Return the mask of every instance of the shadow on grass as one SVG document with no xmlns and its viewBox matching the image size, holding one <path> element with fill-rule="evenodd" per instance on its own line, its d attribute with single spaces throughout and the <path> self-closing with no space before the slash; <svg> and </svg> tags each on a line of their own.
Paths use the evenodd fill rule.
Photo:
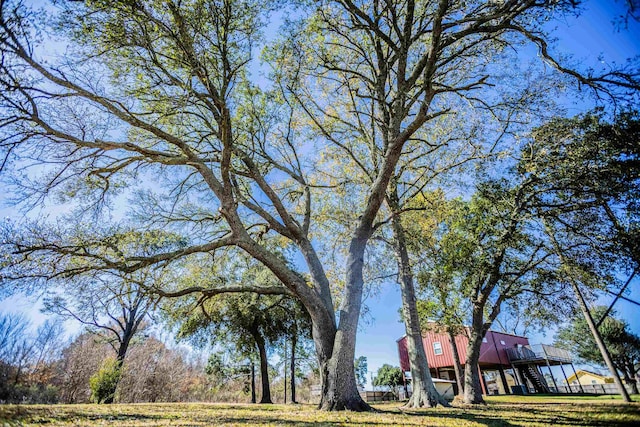
<svg viewBox="0 0 640 427">
<path fill-rule="evenodd" d="M 56 422 L 61 422 L 65 423 L 74 422 L 96 422 L 100 421 L 105 422 L 142 421 L 167 419 L 166 416 L 153 414 L 129 413 L 98 413 L 79 410 L 70 410 L 58 411 L 55 405 L 47 408 L 31 408 L 17 405 L 13 407 L 0 410 L 0 426 L 3 423 L 10 425 L 20 425 L 20 423 L 41 424 Z"/>
<path fill-rule="evenodd" d="M 131 406 L 102 411 L 96 408 L 58 407 L 54 405 L 46 407 L 0 406 L 0 425 L 15 426 L 24 424 L 107 425 L 116 425 L 127 422 L 142 426 L 156 425 L 166 422 L 178 422 L 182 425 L 264 425 L 332 427 L 354 425 L 388 425 L 392 424 L 409 426 L 428 425 L 448 426 L 475 423 L 488 427 L 506 427 L 531 424 L 554 426 L 584 426 L 591 427 L 640 425 L 640 405 L 618 405 L 575 403 L 526 403 L 522 404 L 496 403 L 475 407 L 457 407 L 442 409 L 402 409 L 395 407 L 375 407 L 376 413 L 364 414 L 341 412 L 321 415 L 313 409 L 298 408 L 292 411 L 279 405 L 265 406 L 226 405 L 222 406 L 203 405 Z"/>
</svg>

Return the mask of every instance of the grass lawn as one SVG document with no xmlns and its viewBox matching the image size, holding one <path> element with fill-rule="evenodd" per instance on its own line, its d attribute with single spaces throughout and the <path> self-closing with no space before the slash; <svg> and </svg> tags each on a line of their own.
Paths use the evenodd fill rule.
<svg viewBox="0 0 640 427">
<path fill-rule="evenodd" d="M 459 407 L 404 411 L 398 402 L 374 405 L 378 412 L 372 413 L 339 412 L 328 413 L 315 410 L 312 405 L 268 405 L 181 403 L 94 405 L 0 405 L 0 427 L 44 425 L 51 426 L 204 426 L 255 426 L 385 426 L 390 425 L 411 426 L 589 426 L 640 425 L 640 399 L 636 396 L 635 403 L 627 404 L 609 396 L 596 397 L 520 396 L 493 396 L 487 398 L 487 404 L 480 407 Z"/>
</svg>

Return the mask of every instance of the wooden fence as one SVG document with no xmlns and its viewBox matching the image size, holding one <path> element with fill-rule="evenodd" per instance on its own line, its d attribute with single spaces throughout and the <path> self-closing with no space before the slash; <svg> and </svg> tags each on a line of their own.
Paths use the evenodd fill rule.
<svg viewBox="0 0 640 427">
<path fill-rule="evenodd" d="M 588 384 L 580 386 L 580 385 L 561 386 L 555 387 L 550 387 L 551 392 L 566 394 L 569 393 L 578 393 L 601 394 L 619 394 L 619 392 L 616 385 L 612 383 L 605 384 Z M 630 386 L 626 385 L 625 384 L 625 388 L 631 393 Z"/>
<path fill-rule="evenodd" d="M 395 396 L 392 392 L 388 391 L 363 391 L 360 396 L 367 402 L 393 401 L 398 400 L 397 396 Z"/>
</svg>

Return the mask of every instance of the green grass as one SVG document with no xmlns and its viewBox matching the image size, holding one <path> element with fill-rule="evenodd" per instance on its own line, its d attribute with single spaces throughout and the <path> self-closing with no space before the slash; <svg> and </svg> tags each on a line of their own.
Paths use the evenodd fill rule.
<svg viewBox="0 0 640 427">
<path fill-rule="evenodd" d="M 413 410 L 403 410 L 397 402 L 374 405 L 378 412 L 368 413 L 340 412 L 329 413 L 319 411 L 310 405 L 265 405 L 188 403 L 100 405 L 0 405 L 0 426 L 124 426 L 128 427 L 169 426 L 332 426 L 466 426 L 589 426 L 640 425 L 640 403 L 626 404 L 609 396 L 598 397 L 518 396 L 492 396 L 487 398 L 487 404 L 476 407 L 457 406 L 452 408 Z"/>
</svg>

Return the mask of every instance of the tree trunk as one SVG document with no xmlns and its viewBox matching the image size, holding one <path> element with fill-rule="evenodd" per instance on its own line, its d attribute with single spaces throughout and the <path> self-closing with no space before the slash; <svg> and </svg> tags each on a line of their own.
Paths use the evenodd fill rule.
<svg viewBox="0 0 640 427">
<path fill-rule="evenodd" d="M 407 338 L 407 345 L 412 381 L 412 394 L 406 406 L 411 408 L 428 407 L 434 407 L 438 405 L 449 406 L 436 390 L 431 377 L 422 339 L 422 333 L 416 306 L 416 300 L 413 279 L 405 237 L 405 233 L 398 215 L 394 215 L 392 219 L 395 249 L 400 276 L 400 284 L 402 299 L 402 312 Z M 393 211 L 398 211 L 397 192 L 393 190 L 388 199 L 390 207 Z"/>
<path fill-rule="evenodd" d="M 371 410 L 370 406 L 362 399 L 357 389 L 354 366 L 356 333 L 362 303 L 363 283 L 363 264 L 364 252 L 368 236 L 357 238 L 351 240 L 347 262 L 347 281 L 342 305 L 339 311 L 339 321 L 337 330 L 331 344 L 333 345 L 331 356 L 324 364 L 321 358 L 322 392 L 319 408 L 325 410 L 342 410 L 365 411 Z M 324 347 L 329 347 L 330 336 L 323 335 L 325 331 L 314 320 L 314 341 Z M 322 335 L 316 337 L 316 332 Z"/>
<path fill-rule="evenodd" d="M 121 378 L 122 369 L 123 363 L 123 359 L 119 358 L 120 354 L 118 352 L 118 357 L 114 366 L 114 370 L 117 370 L 116 376 L 116 380 L 114 382 L 105 394 L 107 394 L 103 401 L 98 403 L 110 404 L 114 403 L 116 391 Z"/>
<path fill-rule="evenodd" d="M 256 397 L 255 376 L 255 365 L 253 359 L 251 362 L 251 380 L 250 378 L 251 384 L 250 383 L 251 391 L 251 403 L 255 404 L 257 400 Z"/>
<path fill-rule="evenodd" d="M 268 363 L 265 343 L 264 339 L 260 333 L 255 330 L 253 334 L 259 353 L 260 361 L 261 383 L 262 390 L 261 399 L 259 403 L 271 404 L 272 402 L 270 391 L 270 386 L 268 372 Z"/>
<path fill-rule="evenodd" d="M 468 404 L 477 404 L 484 403 L 482 395 L 482 389 L 480 381 L 480 371 L 478 366 L 482 341 L 485 334 L 482 316 L 482 307 L 474 307 L 472 315 L 472 322 L 465 364 L 464 383 L 464 402 Z"/>
<path fill-rule="evenodd" d="M 447 332 L 449 339 L 450 346 L 454 363 L 454 369 L 456 378 L 456 382 L 458 387 L 458 395 L 462 395 L 464 391 L 463 371 L 457 346 L 455 339 L 455 335 L 450 327 L 448 327 Z"/>
<path fill-rule="evenodd" d="M 297 292 L 308 297 L 300 299 L 312 319 L 312 332 L 321 378 L 321 397 L 319 408 L 325 410 L 341 410 L 366 411 L 372 409 L 362 399 L 358 392 L 354 371 L 355 341 L 362 300 L 363 279 L 362 274 L 364 250 L 368 236 L 352 239 L 347 260 L 347 278 L 343 298 L 343 304 L 338 313 L 339 317 L 337 325 L 333 304 L 329 290 L 330 288 L 321 264 L 310 244 L 302 245 L 301 250 L 310 269 L 311 275 L 318 288 L 326 292 L 322 294 L 307 295 L 310 291 L 307 284 L 303 283 L 296 288 Z"/>
<path fill-rule="evenodd" d="M 635 379 L 630 376 L 629 373 L 628 369 L 625 367 L 626 368 L 622 369 L 623 376 L 622 380 L 623 380 L 625 385 L 628 385 L 631 389 L 631 394 L 638 394 L 637 387 L 635 380 Z"/>
<path fill-rule="evenodd" d="M 296 398 L 296 386 L 295 382 L 296 362 L 296 353 L 297 337 L 295 333 L 291 336 L 291 346 L 290 369 L 290 381 L 291 403 L 297 403 Z"/>
<path fill-rule="evenodd" d="M 626 383 L 630 385 L 631 389 L 631 394 L 638 394 L 637 376 L 634 364 L 632 360 L 628 360 L 625 364 L 626 376 L 630 379 Z"/>
<path fill-rule="evenodd" d="M 113 369 L 117 369 L 119 373 L 117 375 L 116 380 L 112 385 L 111 390 L 109 390 L 108 397 L 104 399 L 102 403 L 106 404 L 110 404 L 114 403 L 115 396 L 118 385 L 121 379 L 121 375 L 122 369 L 128 348 L 133 337 L 134 331 L 130 328 L 126 328 L 123 335 L 120 345 L 117 350 L 116 354 L 116 363 Z"/>
</svg>

